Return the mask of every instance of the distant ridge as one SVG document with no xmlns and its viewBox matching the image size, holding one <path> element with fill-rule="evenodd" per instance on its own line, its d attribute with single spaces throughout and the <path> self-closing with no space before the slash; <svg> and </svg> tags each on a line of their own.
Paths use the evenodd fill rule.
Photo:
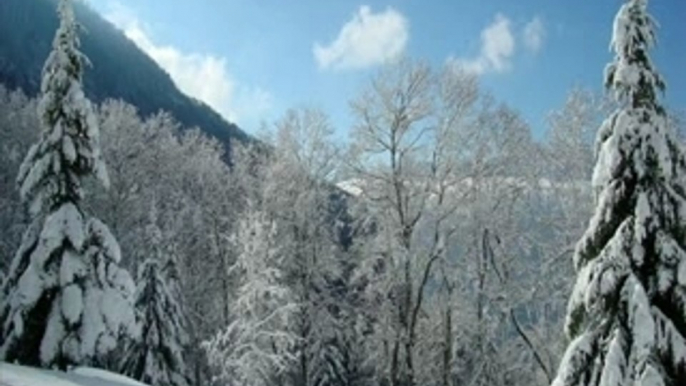
<svg viewBox="0 0 686 386">
<path fill-rule="evenodd" d="M 197 127 L 228 146 L 233 140 L 248 142 L 253 140 L 236 125 L 227 121 L 207 105 L 182 93 L 176 86 L 168 74 L 113 25 L 81 2 L 75 2 L 78 21 L 86 28 L 81 34 L 82 50 L 94 65 L 86 70 L 84 82 L 87 96 L 97 103 L 109 98 L 122 99 L 138 108 L 140 113 L 145 116 L 162 110 L 170 112 L 184 127 Z M 20 88 L 29 95 L 34 96 L 39 92 L 42 66 L 49 52 L 57 23 L 55 0 L 0 0 L 0 82 L 10 89 Z"/>
</svg>

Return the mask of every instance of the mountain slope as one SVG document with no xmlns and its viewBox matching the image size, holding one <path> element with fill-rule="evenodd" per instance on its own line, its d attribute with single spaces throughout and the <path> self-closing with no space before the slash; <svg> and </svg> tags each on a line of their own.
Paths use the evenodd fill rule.
<svg viewBox="0 0 686 386">
<path fill-rule="evenodd" d="M 75 2 L 78 21 L 86 28 L 81 34 L 82 50 L 94 65 L 86 70 L 84 82 L 87 95 L 96 103 L 108 98 L 122 99 L 136 106 L 143 116 L 163 110 L 171 112 L 178 121 L 187 127 L 198 126 L 205 132 L 227 144 L 233 139 L 244 142 L 251 138 L 235 125 L 226 121 L 208 106 L 182 93 L 175 85 L 169 75 L 114 26 L 82 3 Z M 49 52 L 57 22 L 55 0 L 0 0 L 0 82 L 11 89 L 20 88 L 33 97 L 39 90 L 42 66 Z"/>
</svg>

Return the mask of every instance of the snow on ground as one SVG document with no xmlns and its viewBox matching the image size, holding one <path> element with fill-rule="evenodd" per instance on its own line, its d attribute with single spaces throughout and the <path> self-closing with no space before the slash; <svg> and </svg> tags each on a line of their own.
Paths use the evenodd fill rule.
<svg viewBox="0 0 686 386">
<path fill-rule="evenodd" d="M 22 366 L 19 366 L 6 363 L 0 363 L 0 386 L 147 386 L 141 383 L 124 376 L 93 368 L 78 368 L 70 372 L 51 371 Z"/>
<path fill-rule="evenodd" d="M 74 374 L 86 377 L 95 378 L 108 381 L 125 386 L 147 386 L 142 383 L 122 375 L 95 368 L 82 367 L 80 368 L 76 368 L 73 372 Z"/>
</svg>

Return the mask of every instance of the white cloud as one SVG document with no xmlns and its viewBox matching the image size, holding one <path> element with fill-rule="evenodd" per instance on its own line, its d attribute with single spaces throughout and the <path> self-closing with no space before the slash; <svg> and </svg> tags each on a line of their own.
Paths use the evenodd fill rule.
<svg viewBox="0 0 686 386">
<path fill-rule="evenodd" d="M 266 91 L 261 89 L 238 84 L 229 73 L 225 58 L 209 54 L 203 54 L 183 51 L 171 45 L 162 45 L 155 43 L 147 32 L 145 27 L 132 11 L 118 2 L 110 3 L 110 10 L 105 16 L 108 20 L 123 30 L 126 36 L 154 60 L 161 67 L 167 72 L 180 90 L 186 94 L 204 102 L 230 121 L 240 123 L 246 120 L 253 120 L 270 109 L 272 102 L 272 96 Z"/>
<path fill-rule="evenodd" d="M 504 72 L 509 70 L 511 66 L 511 60 L 514 55 L 516 46 L 514 37 L 511 26 L 511 21 L 505 16 L 501 14 L 497 14 L 493 23 L 486 27 L 481 33 L 481 45 L 480 54 L 476 58 L 468 59 L 451 58 L 449 60 L 471 72 L 478 74 L 482 74 L 492 72 Z"/>
<path fill-rule="evenodd" d="M 525 25 L 523 33 L 523 39 L 525 47 L 531 52 L 535 53 L 539 52 L 542 47 L 545 40 L 546 35 L 546 31 L 544 23 L 540 17 L 536 16 L 529 22 Z"/>
<path fill-rule="evenodd" d="M 409 24 L 407 20 L 401 13 L 390 7 L 381 12 L 373 13 L 369 6 L 363 5 L 350 21 L 344 24 L 337 37 L 334 41 L 325 46 L 315 43 L 313 47 L 313 54 L 320 67 L 324 69 L 358 69 L 373 66 L 395 58 L 402 54 L 409 38 Z"/>
<path fill-rule="evenodd" d="M 231 101 L 235 85 L 233 81 L 227 73 L 225 60 L 211 55 L 204 55 L 192 53 L 186 54 L 171 46 L 159 46 L 152 42 L 148 35 L 138 26 L 131 26 L 125 30 L 126 35 L 163 68 L 168 72 L 176 84 L 183 92 L 196 98 L 206 103 L 230 119 L 236 119 L 236 114 L 231 107 Z"/>
</svg>

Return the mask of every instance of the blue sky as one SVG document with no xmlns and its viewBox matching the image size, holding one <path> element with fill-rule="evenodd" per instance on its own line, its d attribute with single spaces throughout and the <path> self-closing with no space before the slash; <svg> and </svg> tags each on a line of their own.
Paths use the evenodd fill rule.
<svg viewBox="0 0 686 386">
<path fill-rule="evenodd" d="M 353 123 L 348 102 L 357 95 L 380 65 L 400 55 L 426 60 L 438 67 L 448 60 L 458 60 L 479 74 L 484 88 L 494 94 L 496 98 L 520 111 L 538 138 L 545 132 L 545 119 L 550 110 L 561 106 L 569 90 L 576 85 L 601 90 L 603 68 L 611 58 L 608 48 L 612 21 L 622 0 L 432 0 L 360 1 L 342 0 L 88 0 L 92 7 L 118 26 L 168 71 L 182 90 L 206 102 L 250 133 L 256 133 L 261 122 L 273 122 L 289 108 L 305 106 L 321 108 L 329 114 L 342 138 Z M 649 8 L 660 24 L 658 47 L 652 57 L 668 82 L 666 101 L 670 108 L 686 111 L 686 5 L 685 0 L 652 0 Z"/>
</svg>

